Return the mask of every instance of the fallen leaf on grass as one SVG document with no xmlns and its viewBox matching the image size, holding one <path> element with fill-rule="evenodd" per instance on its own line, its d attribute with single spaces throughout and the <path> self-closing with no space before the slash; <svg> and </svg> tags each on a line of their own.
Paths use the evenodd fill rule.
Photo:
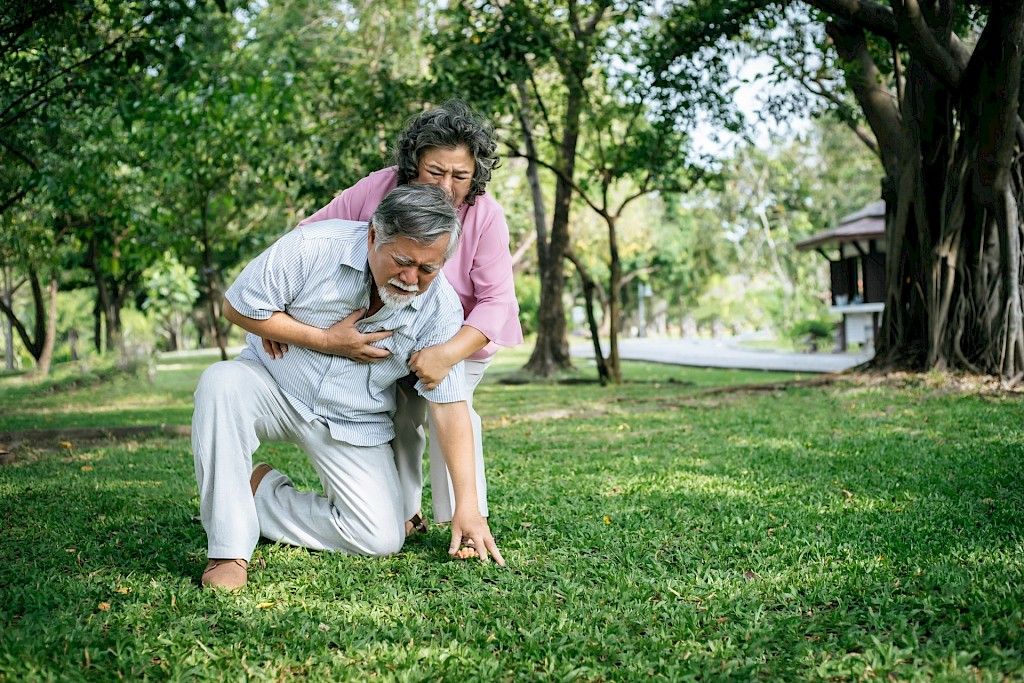
<svg viewBox="0 0 1024 683">
<path fill-rule="evenodd" d="M 120 594 L 125 595 L 129 594 L 131 592 L 131 588 L 127 587 L 118 587 L 117 589 L 116 587 L 116 592 Z"/>
<path fill-rule="evenodd" d="M 268 602 L 262 602 L 258 604 L 257 603 L 257 608 L 260 609 L 267 609 L 274 606 L 276 602 L 270 601 Z"/>
<path fill-rule="evenodd" d="M 97 609 L 105 612 L 110 610 L 111 606 L 109 602 L 101 602 L 97 605 Z"/>
<path fill-rule="evenodd" d="M 72 442 L 68 441 L 61 441 L 60 443 L 59 441 L 59 446 L 63 449 L 68 450 L 72 450 L 73 446 Z"/>
<path fill-rule="evenodd" d="M 91 465 L 84 465 L 79 469 L 84 472 L 90 472 L 94 470 L 94 467 Z"/>
<path fill-rule="evenodd" d="M 605 525 L 610 525 L 612 522 L 611 516 L 606 515 L 603 517 L 603 521 Z"/>
<path fill-rule="evenodd" d="M 758 574 L 752 571 L 748 570 L 744 572 L 743 576 L 745 580 L 750 581 L 760 578 Z"/>
</svg>

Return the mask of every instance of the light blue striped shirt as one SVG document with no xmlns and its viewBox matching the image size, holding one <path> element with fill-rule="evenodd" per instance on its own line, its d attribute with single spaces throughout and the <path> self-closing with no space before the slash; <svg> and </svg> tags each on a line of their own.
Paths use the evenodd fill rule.
<svg viewBox="0 0 1024 683">
<path fill-rule="evenodd" d="M 393 329 L 393 335 L 374 344 L 391 352 L 388 358 L 368 364 L 291 345 L 284 357 L 276 360 L 265 353 L 258 335 L 247 334 L 247 345 L 238 358 L 258 361 L 266 367 L 296 410 L 308 420 L 326 419 L 334 438 L 359 446 L 377 446 L 394 439 L 395 383 L 410 372 L 407 363 L 413 351 L 448 341 L 463 325 L 463 311 L 456 293 L 440 272 L 426 291 L 401 308 L 386 307 L 356 323 L 362 333 Z M 246 266 L 224 296 L 241 315 L 263 321 L 279 310 L 304 323 L 324 330 L 359 308 L 369 308 L 372 282 L 367 259 L 367 222 L 328 220 L 307 224 L 289 232 Z M 463 363 L 456 364 L 441 385 L 428 392 L 420 381 L 415 386 L 420 395 L 436 404 L 466 400 Z"/>
</svg>

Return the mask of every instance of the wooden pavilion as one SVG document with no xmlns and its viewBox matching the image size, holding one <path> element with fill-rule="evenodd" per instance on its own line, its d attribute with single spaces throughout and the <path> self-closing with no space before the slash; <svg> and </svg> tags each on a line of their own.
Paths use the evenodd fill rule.
<svg viewBox="0 0 1024 683">
<path fill-rule="evenodd" d="M 877 201 L 841 219 L 836 226 L 818 233 L 796 244 L 797 249 L 803 251 L 815 250 L 829 261 L 831 285 L 831 312 L 843 316 L 838 331 L 838 346 L 845 351 L 852 344 L 858 344 L 865 348 L 873 348 L 884 307 L 886 287 L 886 260 L 884 239 L 885 231 L 885 205 L 883 201 Z"/>
</svg>

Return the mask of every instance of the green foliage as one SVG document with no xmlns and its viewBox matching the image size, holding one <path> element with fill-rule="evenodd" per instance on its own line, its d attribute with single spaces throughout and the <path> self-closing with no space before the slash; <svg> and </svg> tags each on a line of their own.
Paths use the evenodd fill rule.
<svg viewBox="0 0 1024 683">
<path fill-rule="evenodd" d="M 170 337 L 168 347 L 176 349 L 179 345 L 188 316 L 200 295 L 200 291 L 196 285 L 196 272 L 194 268 L 185 266 L 169 251 L 162 256 L 161 260 L 149 267 L 143 274 L 146 297 L 142 305 L 143 310 L 151 314 Z"/>
<path fill-rule="evenodd" d="M 716 321 L 736 330 L 764 324 L 783 336 L 799 320 L 825 317 L 828 288 L 827 263 L 816 254 L 798 253 L 793 246 L 797 241 L 835 225 L 841 217 L 859 209 L 879 196 L 880 165 L 854 136 L 842 128 L 819 121 L 807 134 L 789 141 L 778 140 L 768 151 L 752 145 L 740 146 L 731 157 L 722 160 L 722 169 L 716 184 L 703 186 L 682 198 L 679 206 L 670 206 L 666 217 L 680 227 L 680 237 L 655 244 L 669 251 L 657 259 L 670 261 L 674 252 L 682 252 L 675 268 L 665 269 L 684 311 L 690 306 L 693 317 L 707 324 Z M 677 269 L 692 263 L 693 275 Z"/>
<path fill-rule="evenodd" d="M 816 351 L 832 340 L 835 327 L 835 323 L 828 320 L 818 319 L 808 319 L 797 322 L 789 331 L 789 337 L 797 344 L 801 345 L 807 350 Z"/>
<path fill-rule="evenodd" d="M 159 436 L 43 445 L 0 467 L 0 557 L 0 676 L 14 680 L 148 678 L 464 679 L 469 671 L 483 679 L 707 680 L 1017 679 L 1022 677 L 1023 553 L 1020 540 L 1024 509 L 1014 484 L 1024 475 L 1019 399 L 995 393 L 981 397 L 911 378 L 903 385 L 842 381 L 826 387 L 706 394 L 705 388 L 785 379 L 778 375 L 626 363 L 624 385 L 597 389 L 595 384 L 502 385 L 497 380 L 523 363 L 524 354 L 500 355 L 476 395 L 477 408 L 485 419 L 493 526 L 509 569 L 446 560 L 447 529 L 434 527 L 392 558 L 368 559 L 264 544 L 257 549 L 250 585 L 237 597 L 202 592 L 196 585 L 205 554 L 187 438 Z M 1 427 L 188 424 L 195 378 L 211 358 L 176 357 L 158 366 L 155 387 L 126 375 L 56 394 L 3 378 Z M 259 453 L 305 488 L 317 489 L 317 475 L 299 449 L 268 443 Z"/>
<path fill-rule="evenodd" d="M 515 291 L 520 310 L 519 318 L 524 335 L 536 334 L 536 324 L 540 298 L 540 279 L 534 274 L 519 274 L 515 280 Z"/>
</svg>

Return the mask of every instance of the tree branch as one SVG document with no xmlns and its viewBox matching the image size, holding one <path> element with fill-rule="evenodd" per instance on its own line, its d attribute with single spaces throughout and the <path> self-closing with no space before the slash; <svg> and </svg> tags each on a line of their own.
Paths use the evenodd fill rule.
<svg viewBox="0 0 1024 683">
<path fill-rule="evenodd" d="M 623 276 L 620 282 L 620 289 L 623 288 L 633 280 L 643 275 L 646 275 L 655 272 L 659 269 L 657 265 L 651 265 L 639 268 Z"/>
<path fill-rule="evenodd" d="M 21 189 L 21 190 L 0 202 L 0 216 L 9 209 L 18 203 L 34 188 L 30 185 Z"/>
<path fill-rule="evenodd" d="M 607 211 L 598 206 L 591 200 L 583 189 L 572 179 L 567 176 L 564 172 L 553 165 L 535 156 L 532 156 L 520 151 L 506 139 L 505 144 L 509 151 L 509 156 L 530 160 L 554 173 L 560 179 L 571 187 L 589 207 L 602 217 L 607 219 L 608 215 Z"/>
<path fill-rule="evenodd" d="M 899 28 L 895 17 L 891 9 L 870 0 L 806 0 L 809 4 L 834 16 L 854 24 L 863 29 L 886 38 L 894 42 L 898 41 L 899 35 Z"/>
<path fill-rule="evenodd" d="M 535 80 L 533 69 L 529 69 L 529 79 L 533 94 L 533 98 L 536 102 L 544 122 L 549 144 L 554 148 L 558 149 L 558 143 L 554 137 L 553 129 L 547 109 L 543 101 L 539 94 L 539 88 Z M 524 106 L 527 101 L 525 97 L 523 98 Z"/>
<path fill-rule="evenodd" d="M 964 70 L 948 49 L 941 45 L 924 17 L 918 0 L 893 0 L 894 7 L 898 10 L 897 21 L 906 45 L 913 55 L 920 60 L 932 74 L 951 90 L 957 90 Z"/>
<path fill-rule="evenodd" d="M 40 20 L 51 14 L 63 4 L 55 1 L 40 3 L 33 8 L 35 12 L 30 12 L 19 20 L 14 21 L 0 29 L 0 35 L 5 36 L 5 42 L 0 48 L 0 54 L 10 54 L 17 40 L 34 25 Z"/>
<path fill-rule="evenodd" d="M 844 63 L 844 71 L 848 82 L 862 108 L 877 142 L 881 160 L 888 173 L 893 174 L 897 165 L 902 142 L 901 117 L 889 91 L 881 85 L 882 79 L 868 49 L 864 33 L 858 26 L 837 20 L 828 23 L 826 29 Z"/>
<path fill-rule="evenodd" d="M 0 146 L 2 146 L 14 156 L 22 161 L 27 165 L 35 172 L 39 171 L 38 165 L 29 157 L 2 138 L 0 138 Z"/>
<path fill-rule="evenodd" d="M 95 60 L 115 47 L 143 27 L 149 14 L 138 21 L 133 26 L 92 54 L 62 69 L 47 79 L 26 91 L 17 98 L 0 113 L 0 129 L 6 128 L 21 117 L 28 109 L 16 112 L 14 116 L 9 116 L 10 112 L 16 107 L 48 86 L 54 81 L 78 69 Z"/>
</svg>

